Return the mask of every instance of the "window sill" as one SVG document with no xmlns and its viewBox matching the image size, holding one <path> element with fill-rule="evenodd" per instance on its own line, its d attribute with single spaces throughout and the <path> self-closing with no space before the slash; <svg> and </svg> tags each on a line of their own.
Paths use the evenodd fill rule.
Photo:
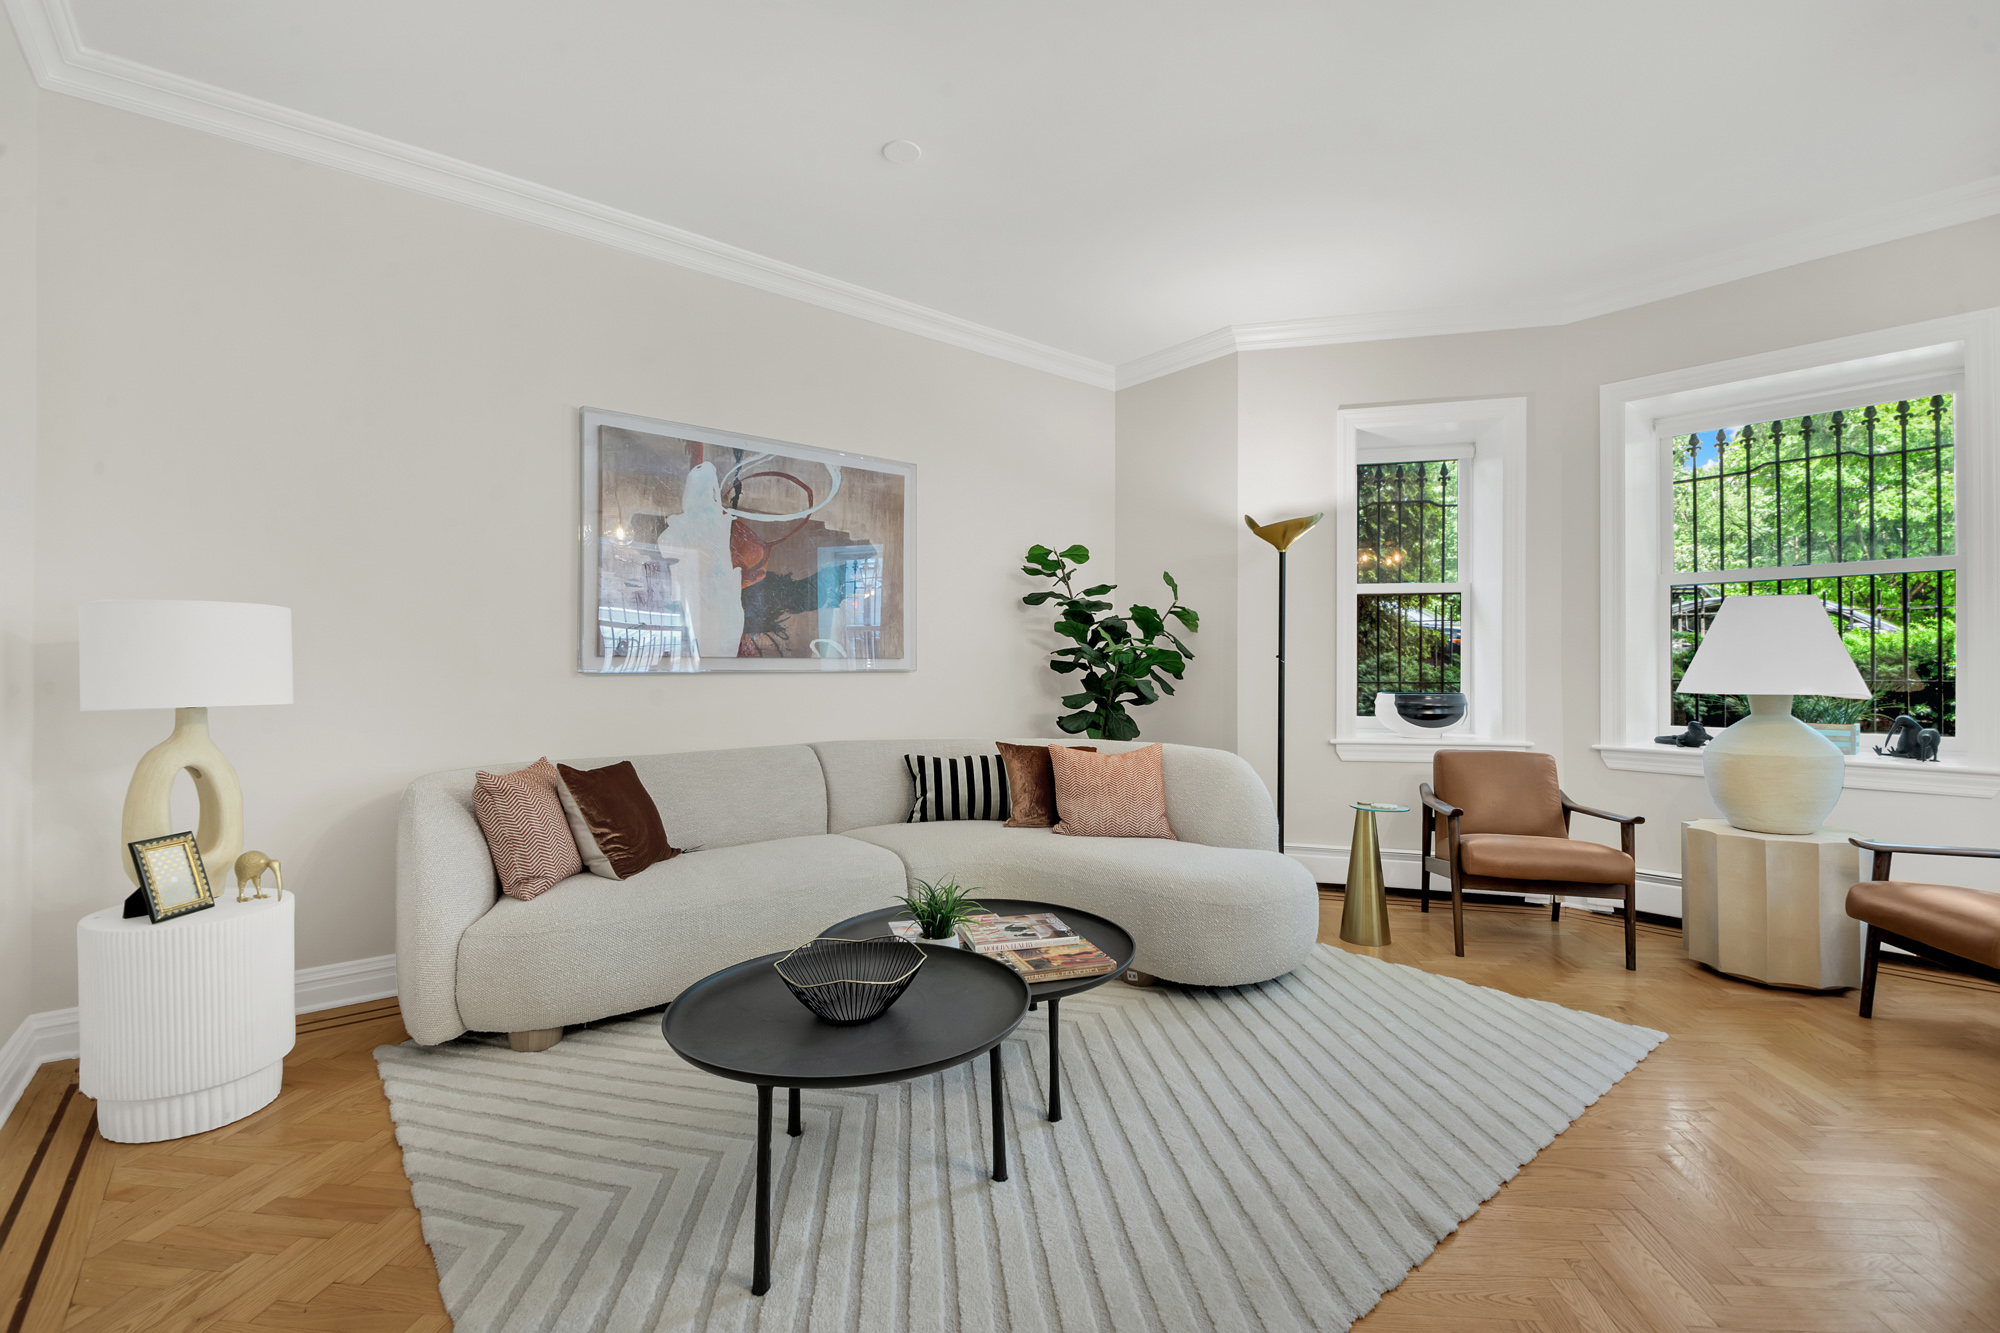
<svg viewBox="0 0 2000 1333">
<path fill-rule="evenodd" d="M 1463 736 L 1442 736 L 1435 740 L 1395 735 L 1384 730 L 1377 735 L 1329 738 L 1340 759 L 1347 762 L 1406 763 L 1429 763 L 1438 749 L 1469 749 L 1503 751 L 1527 751 L 1533 747 L 1527 741 L 1502 741 Z"/>
<path fill-rule="evenodd" d="M 2000 769 L 1944 761 L 1920 764 L 1910 761 L 1888 759 L 1870 754 L 1845 757 L 1844 790 L 1868 790 L 1986 798 L 2000 795 Z M 1699 777 L 1703 774 L 1701 751 L 1661 745 L 1599 745 L 1594 746 L 1607 768 L 1624 771 L 1671 774 Z"/>
</svg>

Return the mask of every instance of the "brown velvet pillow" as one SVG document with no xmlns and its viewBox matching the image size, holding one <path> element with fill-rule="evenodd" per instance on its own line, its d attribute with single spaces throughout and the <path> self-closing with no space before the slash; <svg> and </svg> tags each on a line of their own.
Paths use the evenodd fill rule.
<svg viewBox="0 0 2000 1333">
<path fill-rule="evenodd" d="M 1113 754 L 1081 753 L 1063 746 L 1050 753 L 1053 779 L 1061 818 L 1053 831 L 1061 835 L 1176 839 L 1168 820 L 1163 773 L 1163 746 L 1154 743 L 1137 750 Z"/>
<path fill-rule="evenodd" d="M 623 880 L 648 867 L 682 854 L 669 843 L 656 805 L 628 760 L 594 770 L 581 770 L 558 764 L 560 780 L 556 785 L 564 813 L 586 869 L 603 878 Z"/>
<path fill-rule="evenodd" d="M 1046 828 L 1054 825 L 1059 817 L 1048 745 L 1023 745 L 995 742 L 1005 766 L 1012 812 L 1004 827 L 1023 827 Z M 1095 754 L 1094 746 L 1068 747 Z"/>
</svg>

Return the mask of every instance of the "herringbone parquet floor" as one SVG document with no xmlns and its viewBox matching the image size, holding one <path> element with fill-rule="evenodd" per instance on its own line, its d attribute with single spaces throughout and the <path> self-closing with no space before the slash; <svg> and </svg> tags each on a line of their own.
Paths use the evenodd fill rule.
<svg viewBox="0 0 2000 1333">
<path fill-rule="evenodd" d="M 1858 1020 L 1853 997 L 1807 996 L 1724 980 L 1684 960 L 1677 931 L 1641 926 L 1639 973 L 1623 972 L 1618 923 L 1572 911 L 1554 925 L 1539 908 L 1473 907 L 1465 960 L 1452 957 L 1448 913 L 1393 904 L 1394 945 L 1374 952 L 1393 960 L 1662 1029 L 1673 1037 L 1545 1151 L 1357 1326 L 1363 1333 L 1609 1333 L 1688 1329 L 1765 1333 L 2000 1332 L 2000 988 L 1913 968 L 1885 968 L 1874 1022 Z M 90 1102 L 74 1090 L 74 1062 L 45 1066 L 0 1136 L 0 1330 L 329 1330 L 342 1333 L 448 1330 L 369 1051 L 403 1036 L 393 1001 L 305 1016 L 279 1101 L 254 1117 L 204 1136 L 157 1145 L 110 1145 L 92 1133 Z M 1340 902 L 1325 898 L 1322 938 L 1336 939 Z"/>
</svg>

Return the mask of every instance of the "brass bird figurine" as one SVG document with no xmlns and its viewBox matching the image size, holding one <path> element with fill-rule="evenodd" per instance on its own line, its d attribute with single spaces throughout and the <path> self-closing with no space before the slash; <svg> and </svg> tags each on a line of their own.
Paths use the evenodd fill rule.
<svg viewBox="0 0 2000 1333">
<path fill-rule="evenodd" d="M 1254 534 L 1271 544 L 1281 554 L 1301 536 L 1312 528 L 1325 516 L 1322 512 L 1308 516 L 1298 517 L 1261 525 L 1247 515 L 1243 516 L 1245 523 Z"/>
</svg>

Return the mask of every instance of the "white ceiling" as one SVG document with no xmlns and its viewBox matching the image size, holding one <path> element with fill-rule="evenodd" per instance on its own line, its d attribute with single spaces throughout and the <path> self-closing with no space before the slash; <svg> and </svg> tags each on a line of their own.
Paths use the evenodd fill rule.
<svg viewBox="0 0 2000 1333">
<path fill-rule="evenodd" d="M 1007 5 L 911 0 L 551 3 L 539 0 L 71 0 L 76 32 L 86 50 L 419 147 L 1100 362 L 1122 363 L 1226 325 L 1392 313 L 1562 308 L 1712 268 L 1720 256 L 1804 259 L 1800 236 L 1894 234 L 1900 211 L 1947 200 L 1958 216 L 2000 211 L 2000 5 L 1993 0 L 1654 0 L 1191 3 L 1187 0 L 1021 0 Z M 878 149 L 898 137 L 923 146 L 919 164 L 892 166 Z M 62 0 L 8 0 L 58 15 Z"/>
</svg>

